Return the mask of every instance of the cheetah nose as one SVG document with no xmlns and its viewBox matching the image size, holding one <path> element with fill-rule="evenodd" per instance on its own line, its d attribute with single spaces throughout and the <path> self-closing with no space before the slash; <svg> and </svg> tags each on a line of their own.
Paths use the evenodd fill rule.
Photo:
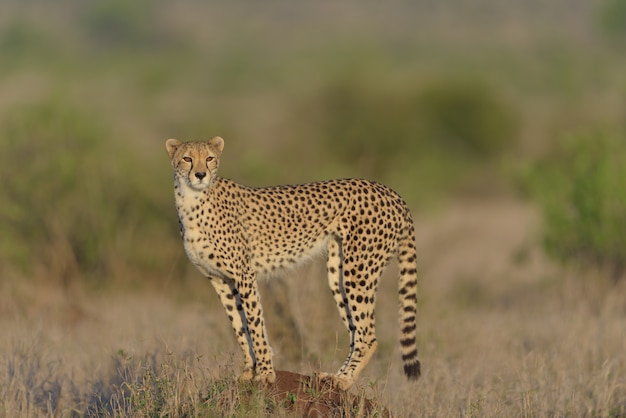
<svg viewBox="0 0 626 418">
<path fill-rule="evenodd" d="M 200 180 L 202 180 L 205 176 L 206 178 L 206 172 L 196 172 L 194 176 Z"/>
</svg>

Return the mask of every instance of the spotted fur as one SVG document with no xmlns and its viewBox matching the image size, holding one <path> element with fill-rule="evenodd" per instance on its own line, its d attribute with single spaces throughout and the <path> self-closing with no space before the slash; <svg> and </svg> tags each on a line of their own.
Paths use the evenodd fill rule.
<svg viewBox="0 0 626 418">
<path fill-rule="evenodd" d="M 375 351 L 376 347 L 374 308 L 376 287 L 383 270 L 392 256 L 397 256 L 399 263 L 400 345 L 405 375 L 416 380 L 420 374 L 420 363 L 417 358 L 416 337 L 417 276 L 414 228 L 410 212 L 402 198 L 392 190 L 380 184 L 364 180 L 348 179 L 325 181 L 306 184 L 260 188 L 251 188 L 217 176 L 224 140 L 217 136 L 207 142 L 181 142 L 172 138 L 165 142 L 174 172 L 174 185 L 176 206 L 184 248 L 191 262 L 209 279 L 220 297 L 244 355 L 243 378 L 272 383 L 276 379 L 257 286 L 257 277 L 295 266 L 319 253 L 327 252 L 328 281 L 342 320 L 350 335 L 350 349 L 348 357 L 338 372 L 329 376 L 340 389 L 350 388 Z"/>
</svg>

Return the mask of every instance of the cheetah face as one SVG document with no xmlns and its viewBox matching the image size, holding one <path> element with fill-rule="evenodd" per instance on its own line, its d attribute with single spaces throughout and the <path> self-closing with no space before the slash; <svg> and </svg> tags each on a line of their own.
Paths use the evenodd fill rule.
<svg viewBox="0 0 626 418">
<path fill-rule="evenodd" d="M 209 187 L 212 183 L 217 174 L 220 158 L 224 143 L 222 137 L 215 137 L 207 142 L 188 142 L 184 143 L 175 139 L 168 139 L 166 142 L 166 148 L 170 157 L 175 176 L 176 181 L 187 186 L 192 189 L 197 191 L 201 191 Z"/>
</svg>

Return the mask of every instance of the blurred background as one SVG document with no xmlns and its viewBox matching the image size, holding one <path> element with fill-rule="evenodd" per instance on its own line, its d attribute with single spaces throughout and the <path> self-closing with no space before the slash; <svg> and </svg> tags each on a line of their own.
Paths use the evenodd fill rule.
<svg viewBox="0 0 626 418">
<path fill-rule="evenodd" d="M 0 399 L 10 416 L 73 416 L 80 413 L 107 416 L 203 416 L 215 384 L 214 373 L 236 375 L 240 363 L 231 329 L 212 290 L 186 258 L 180 240 L 174 204 L 172 172 L 164 145 L 165 139 L 202 140 L 220 134 L 226 141 L 219 174 L 250 186 L 261 186 L 345 177 L 369 178 L 389 185 L 408 201 L 416 222 L 420 272 L 419 345 L 425 371 L 417 390 L 403 379 L 397 351 L 397 283 L 392 265 L 389 280 L 381 280 L 378 315 L 379 350 L 361 380 L 384 395 L 380 403 L 394 406 L 402 416 L 624 416 L 626 224 L 626 0 L 389 0 L 218 2 L 195 0 L 3 0 L 0 4 L 0 330 Z M 325 284 L 323 264 L 314 264 L 284 276 L 316 276 L 316 280 L 276 280 L 264 282 L 262 289 L 277 368 L 309 372 L 339 368 L 349 343 Z M 186 412 L 177 403 L 184 391 L 191 409 Z M 214 416 L 237 416 L 221 409 Z"/>
<path fill-rule="evenodd" d="M 513 195 L 538 203 L 548 220 L 544 240 L 552 255 L 611 264 L 618 275 L 624 260 L 625 153 L 626 63 L 626 4 L 625 0 L 478 1 L 365 1 L 292 3 L 287 1 L 219 3 L 189 0 L 174 2 L 159 0 L 59 1 L 5 0 L 0 7 L 0 272 L 2 280 L 21 279 L 66 283 L 77 280 L 93 285 L 130 284 L 143 286 L 185 277 L 185 263 L 172 263 L 180 254 L 173 203 L 171 173 L 163 142 L 170 137 L 186 140 L 222 135 L 227 141 L 220 175 L 254 186 L 311 181 L 336 177 L 363 177 L 384 182 L 404 196 L 416 211 L 437 211 L 455 203 Z"/>
</svg>

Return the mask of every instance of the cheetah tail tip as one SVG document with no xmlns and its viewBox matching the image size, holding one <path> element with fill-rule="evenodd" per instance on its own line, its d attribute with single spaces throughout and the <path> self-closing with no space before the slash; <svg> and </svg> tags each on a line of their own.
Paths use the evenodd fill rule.
<svg viewBox="0 0 626 418">
<path fill-rule="evenodd" d="M 408 379 L 411 380 L 416 380 L 420 377 L 421 373 L 421 365 L 419 361 L 415 359 L 415 361 L 404 365 L 404 372 Z"/>
</svg>

